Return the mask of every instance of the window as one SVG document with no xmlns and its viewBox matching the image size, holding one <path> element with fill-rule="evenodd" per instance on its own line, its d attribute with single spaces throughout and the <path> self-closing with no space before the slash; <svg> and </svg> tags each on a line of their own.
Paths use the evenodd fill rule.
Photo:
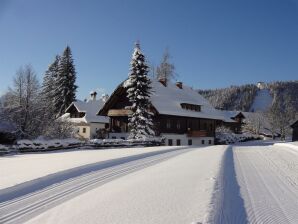
<svg viewBox="0 0 298 224">
<path fill-rule="evenodd" d="M 168 145 L 171 146 L 173 145 L 173 140 L 172 139 L 168 139 Z"/>
<path fill-rule="evenodd" d="M 192 139 L 188 139 L 188 145 L 192 145 Z"/>
<path fill-rule="evenodd" d="M 169 129 L 171 128 L 171 120 L 169 119 L 167 119 L 166 124 L 166 128 Z"/>
<path fill-rule="evenodd" d="M 179 146 L 181 145 L 181 140 L 179 139 L 176 140 L 176 145 Z"/>
<path fill-rule="evenodd" d="M 180 120 L 177 120 L 177 129 L 179 130 L 181 127 Z"/>
<path fill-rule="evenodd" d="M 86 128 L 83 128 L 82 131 L 82 133 L 86 133 Z"/>
<path fill-rule="evenodd" d="M 212 143 L 212 140 L 209 140 L 209 145 L 213 144 Z"/>
<path fill-rule="evenodd" d="M 112 139 L 116 139 L 116 136 L 112 136 Z"/>
<path fill-rule="evenodd" d="M 186 103 L 182 103 L 180 104 L 182 108 L 186 110 L 190 110 L 200 112 L 201 110 L 201 105 L 190 104 Z"/>
<path fill-rule="evenodd" d="M 204 144 L 205 144 L 205 140 L 202 140 L 201 143 Z"/>
<path fill-rule="evenodd" d="M 125 140 L 125 137 L 121 137 L 122 140 Z"/>
</svg>

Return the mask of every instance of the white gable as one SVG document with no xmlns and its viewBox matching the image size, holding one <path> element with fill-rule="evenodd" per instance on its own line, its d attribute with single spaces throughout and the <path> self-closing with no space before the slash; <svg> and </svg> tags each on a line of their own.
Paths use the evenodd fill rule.
<svg viewBox="0 0 298 224">
<path fill-rule="evenodd" d="M 62 117 L 65 118 L 68 116 L 68 119 L 72 122 L 79 123 L 83 122 L 84 123 L 109 123 L 109 118 L 105 116 L 100 116 L 96 115 L 99 110 L 101 109 L 104 104 L 104 101 L 101 99 L 97 100 L 90 100 L 86 102 L 78 100 L 78 101 L 73 102 L 70 106 L 74 105 L 80 113 L 81 112 L 85 112 L 85 116 L 81 118 L 69 118 L 69 113 L 67 113 Z M 67 108 L 66 112 L 68 110 Z"/>
</svg>

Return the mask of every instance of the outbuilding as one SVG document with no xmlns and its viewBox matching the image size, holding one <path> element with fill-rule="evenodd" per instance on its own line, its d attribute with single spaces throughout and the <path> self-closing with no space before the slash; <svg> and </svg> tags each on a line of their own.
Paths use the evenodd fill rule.
<svg viewBox="0 0 298 224">
<path fill-rule="evenodd" d="M 298 141 L 298 119 L 296 122 L 291 125 L 292 129 L 293 129 L 292 136 L 292 141 Z"/>
</svg>

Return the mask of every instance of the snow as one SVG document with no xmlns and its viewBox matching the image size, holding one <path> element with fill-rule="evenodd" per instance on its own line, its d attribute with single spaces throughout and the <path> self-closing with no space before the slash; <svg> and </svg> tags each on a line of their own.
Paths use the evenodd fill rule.
<svg viewBox="0 0 298 224">
<path fill-rule="evenodd" d="M 183 88 L 181 89 L 174 84 L 170 82 L 167 83 L 167 86 L 165 86 L 155 79 L 151 79 L 152 85 L 152 93 L 150 99 L 152 104 L 157 110 L 161 114 L 180 116 L 206 118 L 224 120 L 224 118 L 218 111 L 214 109 L 208 101 L 194 90 L 186 85 L 183 85 Z M 181 107 L 181 103 L 185 103 L 197 105 L 201 105 L 201 112 L 186 110 Z"/>
<path fill-rule="evenodd" d="M 90 123 L 94 122 L 101 123 L 109 123 L 109 118 L 105 116 L 98 116 L 97 113 L 102 107 L 104 104 L 105 103 L 104 100 L 100 99 L 96 100 L 89 100 L 86 102 L 78 100 L 72 103 L 66 110 L 67 111 L 73 105 L 77 108 L 78 112 L 85 112 L 85 116 L 81 118 L 70 118 L 70 114 L 68 113 L 64 113 L 66 114 L 62 115 L 62 118 L 67 119 L 72 122 L 77 123 Z"/>
<path fill-rule="evenodd" d="M 230 118 L 233 118 L 237 116 L 239 114 L 243 112 L 239 111 L 232 111 L 222 110 L 218 110 L 218 113 L 222 115 L 224 118 L 224 120 L 222 121 L 226 122 L 235 123 L 236 121 Z"/>
<path fill-rule="evenodd" d="M 30 149 L 28 150 L 34 149 L 32 150 L 37 149 L 44 150 L 58 148 L 63 147 L 76 146 L 80 146 L 83 142 L 77 139 L 71 138 L 67 138 L 69 139 L 55 139 L 47 140 L 41 139 L 29 140 L 25 139 L 17 141 L 17 147 L 22 150 L 23 149 Z"/>
<path fill-rule="evenodd" d="M 280 143 L 276 143 L 274 144 L 275 146 L 284 147 L 292 149 L 297 150 L 297 154 L 298 152 L 298 142 L 296 141 L 297 142 L 292 142 Z"/>
<path fill-rule="evenodd" d="M 205 224 L 222 223 L 236 224 L 243 223 L 297 223 L 298 217 L 297 209 L 298 205 L 298 151 L 290 149 L 288 145 L 298 147 L 298 142 L 277 143 L 273 141 L 253 141 L 228 146 L 190 147 L 156 147 L 135 149 L 93 150 L 11 156 L 0 158 L 0 171 L 6 173 L 0 175 L 1 179 L 0 184 L 10 186 L 15 184 L 11 180 L 22 182 L 29 180 L 42 176 L 44 181 L 51 178 L 46 173 L 54 173 L 54 177 L 74 173 L 69 167 L 78 167 L 74 170 L 76 175 L 48 185 L 31 193 L 0 204 L 0 222 L 7 217 L 20 215 L 19 223 L 75 223 L 122 223 L 154 223 L 158 224 L 171 223 L 201 223 Z M 132 159 L 124 156 L 137 154 L 141 157 Z M 22 219 L 23 212 L 29 211 L 27 219 Z M 5 189 L 0 191 L 0 197 L 4 195 Z M 148 156 L 142 153 L 157 152 Z M 102 164 L 93 162 L 108 160 Z M 119 158 L 116 163 L 110 158 Z"/>
<path fill-rule="evenodd" d="M 149 223 L 194 223 L 203 222 L 208 215 L 209 209 L 208 205 L 211 199 L 213 186 L 214 186 L 216 176 L 220 167 L 220 161 L 224 151 L 225 146 L 214 146 L 212 147 L 197 149 L 183 154 L 137 172 L 132 173 L 101 186 L 68 201 L 44 213 L 29 221 L 28 223 L 111 223 L 117 224 L 134 223 L 140 223 L 144 224 Z"/>
<path fill-rule="evenodd" d="M 246 218 L 249 223 L 297 223 L 298 219 L 297 206 L 298 208 L 298 187 L 298 154 L 294 154 L 286 150 L 282 147 L 274 145 L 276 146 L 255 146 L 251 147 L 243 146 L 234 147 L 234 160 L 237 177 L 238 182 L 240 186 L 241 197 L 243 198 Z"/>
<path fill-rule="evenodd" d="M 0 189 L 7 188 L 21 183 L 39 178 L 51 174 L 68 169 L 88 164 L 112 159 L 154 151 L 166 150 L 169 147 L 148 147 L 146 148 L 112 149 L 104 150 L 88 150 L 49 152 L 27 154 L 23 154 L 0 157 Z"/>
<path fill-rule="evenodd" d="M 252 105 L 249 111 L 256 112 L 264 112 L 268 110 L 272 103 L 273 98 L 272 97 L 270 94 L 270 93 L 269 89 L 260 89 L 259 91 L 258 89 L 257 95 L 256 95 Z"/>
<path fill-rule="evenodd" d="M 260 137 L 260 136 L 252 134 L 248 132 L 245 132 L 241 134 L 236 134 L 231 131 L 229 132 L 216 132 L 216 138 L 217 138 L 219 143 L 222 144 L 231 144 L 239 142 L 249 141 L 255 139 L 259 139 Z"/>
<path fill-rule="evenodd" d="M 0 144 L 0 152 L 3 151 L 8 151 L 9 149 L 7 146 Z"/>
</svg>

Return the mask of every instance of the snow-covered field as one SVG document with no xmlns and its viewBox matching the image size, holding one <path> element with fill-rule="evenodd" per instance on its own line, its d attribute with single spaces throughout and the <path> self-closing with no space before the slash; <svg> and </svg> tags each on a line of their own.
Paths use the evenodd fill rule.
<svg viewBox="0 0 298 224">
<path fill-rule="evenodd" d="M 294 154 L 282 147 L 276 146 L 256 146 L 252 147 L 234 147 L 235 166 L 237 173 L 237 177 L 240 188 L 241 195 L 244 201 L 246 219 L 251 223 L 298 223 L 298 214 L 297 210 L 298 206 L 298 152 Z"/>
<path fill-rule="evenodd" d="M 120 223 L 178 223 L 176 224 L 184 223 L 201 222 L 207 217 L 209 210 L 208 204 L 211 199 L 214 184 L 224 150 L 225 146 L 216 146 L 214 147 L 204 148 L 191 151 L 140 171 L 133 173 L 108 183 L 100 188 L 96 188 L 69 201 L 56 207 L 48 212 L 37 217 L 28 223 Z M 61 216 L 61 213 L 66 214 L 73 214 Z"/>
<path fill-rule="evenodd" d="M 113 152 L 113 150 L 99 151 L 81 151 L 54 153 L 23 155 L 16 157 L 3 157 L 2 161 L 8 160 L 19 163 L 18 166 L 28 165 L 30 161 L 33 166 L 44 163 L 44 167 L 50 166 L 57 156 L 68 162 L 68 166 L 50 170 L 51 175 L 45 176 L 36 181 L 35 177 L 41 177 L 43 172 L 50 172 L 43 167 L 40 172 L 29 177 L 35 180 L 12 187 L 0 190 L 0 223 L 149 223 L 226 223 L 230 224 L 253 223 L 298 223 L 298 151 L 288 145 L 298 146 L 296 143 L 287 143 L 273 144 L 274 142 L 257 141 L 241 143 L 231 146 L 211 146 L 203 148 L 189 147 L 160 147 L 139 149 L 138 155 L 128 154 L 135 149 L 124 149 Z M 98 162 L 94 159 L 95 153 L 113 153 Z M 42 158 L 42 162 L 32 158 L 43 155 L 53 159 Z M 14 179 L 20 183 L 25 180 L 15 175 Z M 84 153 L 89 154 L 89 159 L 84 157 Z M 118 158 L 113 160 L 103 161 L 112 158 Z M 153 150 L 151 154 L 147 153 Z"/>
<path fill-rule="evenodd" d="M 113 159 L 134 155 L 170 149 L 166 146 L 164 147 L 130 148 L 122 149 L 120 148 L 104 150 L 75 150 L 59 151 L 43 153 L 37 153 L 23 154 L 0 157 L 0 190 L 6 188 L 28 181 L 38 178 L 61 171 L 89 164 L 103 161 Z"/>
</svg>

